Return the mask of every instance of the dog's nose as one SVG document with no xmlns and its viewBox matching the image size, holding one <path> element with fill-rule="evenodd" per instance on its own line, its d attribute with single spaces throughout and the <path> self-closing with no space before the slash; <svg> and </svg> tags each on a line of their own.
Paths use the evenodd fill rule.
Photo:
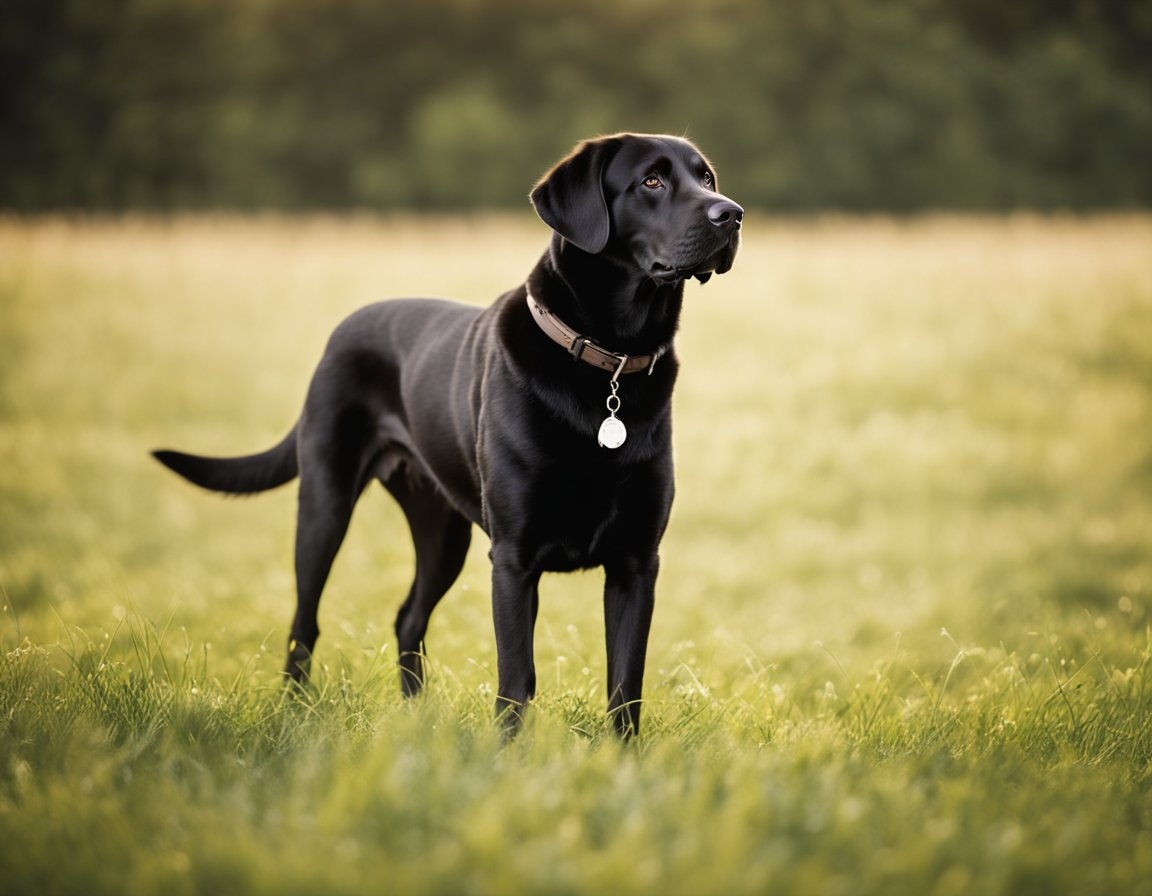
<svg viewBox="0 0 1152 896">
<path fill-rule="evenodd" d="M 709 220 L 716 226 L 729 232 L 740 229 L 744 212 L 742 207 L 728 199 L 724 199 L 715 203 L 709 207 L 707 212 Z"/>
</svg>

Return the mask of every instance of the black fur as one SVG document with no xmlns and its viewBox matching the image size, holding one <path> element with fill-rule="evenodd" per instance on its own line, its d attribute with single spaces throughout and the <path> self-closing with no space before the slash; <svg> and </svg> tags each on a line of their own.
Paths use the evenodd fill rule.
<svg viewBox="0 0 1152 896">
<path fill-rule="evenodd" d="M 652 370 L 620 377 L 621 418 L 628 428 L 627 441 L 616 451 L 597 445 L 611 375 L 574 359 L 540 330 L 530 315 L 523 284 L 484 310 L 439 300 L 396 300 L 374 304 L 351 315 L 335 331 L 313 377 L 301 419 L 280 445 L 261 455 L 220 460 L 161 450 L 155 457 L 184 477 L 209 489 L 243 493 L 265 490 L 300 476 L 296 555 L 297 597 L 285 674 L 298 681 L 306 675 L 319 632 L 317 614 L 321 593 L 358 497 L 372 479 L 381 480 L 406 514 L 416 552 L 417 574 L 396 621 L 403 692 L 413 694 L 422 686 L 424 638 L 431 613 L 462 568 L 474 523 L 491 537 L 493 609 L 498 653 L 498 711 L 511 731 L 537 688 L 532 646 L 541 573 L 603 566 L 609 710 L 621 735 L 638 731 L 643 671 L 658 565 L 658 550 L 673 498 L 670 401 L 679 366 L 672 344 L 679 320 L 685 279 L 728 271 L 737 248 L 743 209 L 716 191 L 714 171 L 697 148 L 680 138 L 623 134 L 584 142 L 534 187 L 531 201 L 555 234 L 526 282 L 535 297 L 568 325 L 611 351 L 634 355 L 664 352 Z"/>
</svg>

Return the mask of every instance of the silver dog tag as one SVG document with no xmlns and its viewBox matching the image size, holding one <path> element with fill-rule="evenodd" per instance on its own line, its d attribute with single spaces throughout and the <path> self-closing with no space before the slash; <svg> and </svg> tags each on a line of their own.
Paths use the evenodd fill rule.
<svg viewBox="0 0 1152 896">
<path fill-rule="evenodd" d="M 627 436 L 626 427 L 620 419 L 614 416 L 609 416 L 602 423 L 599 429 L 598 438 L 599 446 L 611 449 L 619 448 L 625 441 Z"/>
</svg>

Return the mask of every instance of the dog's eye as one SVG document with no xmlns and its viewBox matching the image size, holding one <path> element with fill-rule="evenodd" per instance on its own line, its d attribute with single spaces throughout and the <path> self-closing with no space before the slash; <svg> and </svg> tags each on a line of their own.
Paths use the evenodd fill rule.
<svg viewBox="0 0 1152 896">
<path fill-rule="evenodd" d="M 657 189 L 663 186 L 663 181 L 659 176 L 653 173 L 648 175 L 643 182 L 644 186 L 649 189 Z"/>
<path fill-rule="evenodd" d="M 705 172 L 703 176 L 703 183 L 705 187 L 711 189 L 714 185 L 714 178 L 710 172 Z"/>
</svg>

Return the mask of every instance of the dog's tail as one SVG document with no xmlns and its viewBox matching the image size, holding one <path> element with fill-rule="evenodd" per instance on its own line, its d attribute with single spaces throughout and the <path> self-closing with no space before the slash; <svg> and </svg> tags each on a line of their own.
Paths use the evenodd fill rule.
<svg viewBox="0 0 1152 896">
<path fill-rule="evenodd" d="M 299 474 L 296 447 L 296 431 L 295 426 L 278 445 L 260 454 L 228 458 L 205 457 L 168 450 L 154 450 L 153 455 L 159 462 L 191 482 L 206 489 L 233 494 L 249 494 L 261 492 L 286 484 Z"/>
</svg>

